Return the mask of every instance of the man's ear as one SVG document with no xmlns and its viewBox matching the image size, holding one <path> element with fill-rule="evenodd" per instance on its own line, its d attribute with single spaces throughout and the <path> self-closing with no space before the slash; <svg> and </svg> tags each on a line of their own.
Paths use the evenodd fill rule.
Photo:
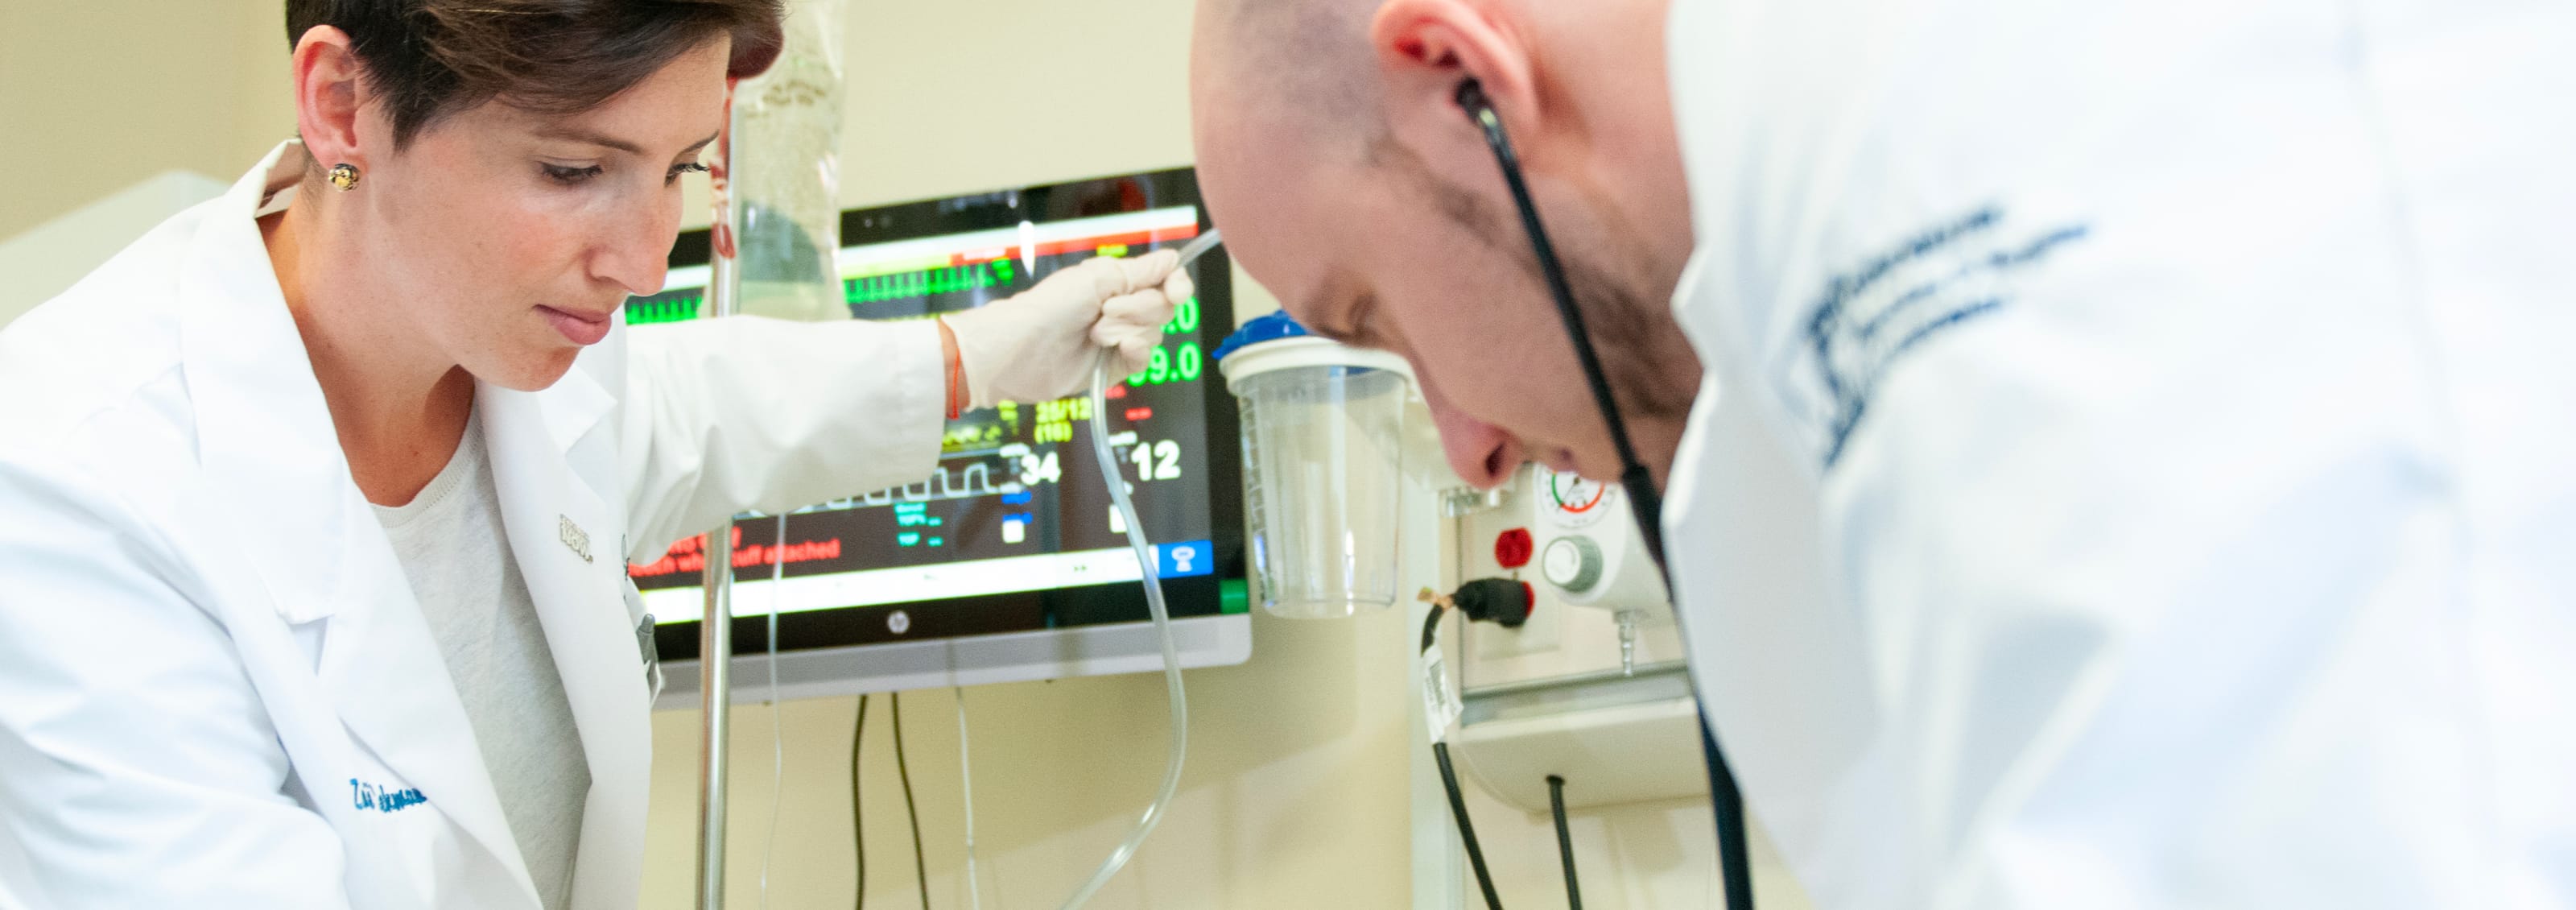
<svg viewBox="0 0 2576 910">
<path fill-rule="evenodd" d="M 1369 28 L 1390 123 L 1447 122 L 1470 129 L 1469 117 L 1457 104 L 1457 88 L 1469 78 L 1477 79 L 1510 133 L 1516 136 L 1536 136 L 1543 116 L 1532 75 L 1530 48 L 1514 24 L 1502 18 L 1486 4 L 1469 0 L 1388 0 L 1378 10 Z"/>
<path fill-rule="evenodd" d="M 315 162 L 325 169 L 342 162 L 366 170 L 370 151 L 361 141 L 359 123 L 366 89 L 362 79 L 362 66 L 346 33 L 332 26 L 315 26 L 298 39 L 292 58 L 292 76 L 297 109 L 297 131 Z"/>
</svg>

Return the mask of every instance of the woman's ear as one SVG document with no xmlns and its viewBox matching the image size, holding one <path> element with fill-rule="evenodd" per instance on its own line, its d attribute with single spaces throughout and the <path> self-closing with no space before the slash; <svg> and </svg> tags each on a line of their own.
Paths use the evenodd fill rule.
<svg viewBox="0 0 2576 910">
<path fill-rule="evenodd" d="M 346 162 L 364 171 L 369 151 L 360 141 L 359 124 L 366 88 L 363 84 L 361 64 L 346 33 L 333 26 L 315 26 L 298 39 L 292 58 L 292 74 L 298 131 L 310 155 L 324 169 Z"/>
</svg>

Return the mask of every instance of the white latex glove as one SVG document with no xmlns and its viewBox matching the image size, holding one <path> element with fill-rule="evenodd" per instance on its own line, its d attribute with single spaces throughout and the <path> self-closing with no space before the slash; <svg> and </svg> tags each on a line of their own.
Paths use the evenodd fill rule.
<svg viewBox="0 0 2576 910">
<path fill-rule="evenodd" d="M 1185 271 L 1176 269 L 1177 251 L 1162 250 L 1138 258 L 1096 258 L 1055 273 L 1022 294 L 943 318 L 955 336 L 973 408 L 989 408 L 1003 401 L 1042 401 L 1065 397 L 1085 390 L 1104 349 L 1115 349 L 1119 358 L 1112 375 L 1124 376 L 1144 369 L 1178 300 L 1187 299 L 1195 290 Z"/>
</svg>

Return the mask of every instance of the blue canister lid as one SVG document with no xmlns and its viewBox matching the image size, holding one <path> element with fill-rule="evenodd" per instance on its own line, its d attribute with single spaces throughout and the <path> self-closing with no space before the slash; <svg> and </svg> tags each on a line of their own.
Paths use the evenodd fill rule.
<svg viewBox="0 0 2576 910">
<path fill-rule="evenodd" d="M 1219 362 L 1240 348 L 1254 344 L 1288 338 L 1306 336 L 1311 334 L 1305 327 L 1298 323 L 1283 308 L 1249 320 L 1220 344 L 1211 356 L 1211 360 Z"/>
</svg>

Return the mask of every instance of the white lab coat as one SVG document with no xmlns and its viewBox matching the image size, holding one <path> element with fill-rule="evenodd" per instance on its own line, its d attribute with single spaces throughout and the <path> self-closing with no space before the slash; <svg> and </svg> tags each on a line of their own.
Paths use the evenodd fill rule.
<svg viewBox="0 0 2576 910">
<path fill-rule="evenodd" d="M 8 889 L 33 907 L 537 908 L 539 904 L 448 672 L 374 513 L 355 487 L 252 217 L 266 192 L 300 178 L 305 156 L 290 142 L 219 198 L 167 221 L 71 290 L 0 332 L 0 619 L 0 838 L 27 857 Z M 647 803 L 650 685 L 637 631 L 644 618 L 622 566 L 744 508 L 781 508 L 917 478 L 936 464 L 944 389 L 934 328 L 854 323 L 815 326 L 744 320 L 614 330 L 552 388 L 531 394 L 480 385 L 475 394 L 507 533 L 561 675 L 591 772 L 571 906 L 599 910 L 636 905 Z"/>
<path fill-rule="evenodd" d="M 1699 249 L 1674 305 L 1709 370 L 1670 485 L 1666 523 L 1694 673 L 1751 808 L 1820 908 L 2568 907 L 2576 904 L 2576 437 L 2576 280 L 2567 269 L 2576 235 L 2575 5 L 2545 2 L 1941 2 L 1937 0 L 1676 0 L 1668 48 Z"/>
</svg>

